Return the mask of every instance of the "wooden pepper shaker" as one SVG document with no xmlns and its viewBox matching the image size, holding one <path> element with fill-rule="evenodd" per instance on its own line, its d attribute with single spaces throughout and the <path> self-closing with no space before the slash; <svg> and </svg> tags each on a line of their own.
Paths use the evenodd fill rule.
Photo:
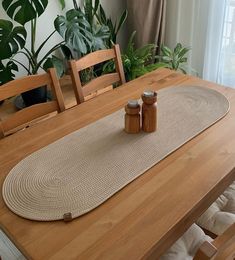
<svg viewBox="0 0 235 260">
<path fill-rule="evenodd" d="M 140 106 L 137 100 L 130 100 L 126 106 L 125 107 L 126 114 L 125 115 L 125 131 L 130 134 L 135 134 L 140 132 Z"/>
<path fill-rule="evenodd" d="M 157 93 L 153 91 L 144 91 L 144 92 L 142 95 L 143 104 L 142 107 L 142 127 L 144 132 L 149 132 L 147 133 L 154 132 L 157 130 Z"/>
</svg>

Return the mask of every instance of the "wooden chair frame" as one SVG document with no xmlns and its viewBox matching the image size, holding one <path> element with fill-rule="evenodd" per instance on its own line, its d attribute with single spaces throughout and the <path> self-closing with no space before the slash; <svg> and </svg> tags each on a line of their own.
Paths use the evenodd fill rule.
<svg viewBox="0 0 235 260">
<path fill-rule="evenodd" d="M 106 92 L 101 90 L 107 87 L 109 87 L 111 85 L 120 81 L 122 85 L 126 82 L 123 68 L 120 50 L 119 45 L 114 45 L 112 49 L 104 50 L 100 50 L 89 54 L 85 56 L 78 60 L 71 60 L 70 62 L 71 72 L 71 76 L 75 95 L 77 103 L 78 104 L 82 103 L 86 100 L 86 96 L 90 95 L 93 97 L 92 93 L 97 91 Z M 83 86 L 82 85 L 80 77 L 79 72 L 95 65 L 113 59 L 115 60 L 116 72 L 114 73 L 106 74 L 92 80 L 90 82 Z"/>
<path fill-rule="evenodd" d="M 194 258 L 194 260 L 208 260 L 212 259 L 217 260 L 226 260 L 235 259 L 235 222 L 233 225 L 226 230 L 223 234 L 219 236 L 211 243 L 207 242 L 208 241 L 204 242 L 198 251 Z"/>
<path fill-rule="evenodd" d="M 11 81 L 5 84 L 0 87 L 0 101 L 20 94 L 33 89 L 46 85 L 51 87 L 52 92 L 55 99 L 49 102 L 42 103 L 31 106 L 18 111 L 4 120 L 0 120 L 0 138 L 1 138 L 17 131 L 29 125 L 29 123 L 44 116 L 54 112 L 58 112 L 59 113 L 65 110 L 64 100 L 58 79 L 54 68 L 52 68 L 47 71 L 49 72 L 39 75 L 32 75 Z"/>
</svg>

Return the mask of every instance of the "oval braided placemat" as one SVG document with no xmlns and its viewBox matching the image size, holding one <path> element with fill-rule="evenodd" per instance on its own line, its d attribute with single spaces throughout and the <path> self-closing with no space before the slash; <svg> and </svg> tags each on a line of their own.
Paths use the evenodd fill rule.
<svg viewBox="0 0 235 260">
<path fill-rule="evenodd" d="M 225 96 L 211 89 L 194 86 L 180 86 L 163 89 L 158 92 L 158 131 L 150 134 L 142 133 L 135 135 L 128 135 L 123 131 L 124 121 L 124 109 L 110 115 L 55 142 L 32 154 L 17 164 L 5 179 L 2 191 L 4 200 L 8 207 L 15 213 L 25 218 L 33 220 L 47 221 L 63 219 L 64 213 L 71 213 L 73 218 L 80 216 L 90 211 L 98 206 L 161 160 L 220 119 L 225 116 L 229 109 L 229 103 Z"/>
</svg>

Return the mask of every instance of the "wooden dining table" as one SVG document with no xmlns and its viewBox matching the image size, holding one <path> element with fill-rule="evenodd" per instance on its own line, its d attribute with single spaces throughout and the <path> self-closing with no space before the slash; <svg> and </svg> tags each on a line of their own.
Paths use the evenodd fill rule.
<svg viewBox="0 0 235 260">
<path fill-rule="evenodd" d="M 87 214 L 66 223 L 62 221 L 46 222 L 31 221 L 20 217 L 11 212 L 6 206 L 0 194 L 0 226 L 9 237 L 28 259 L 42 260 L 63 259 L 113 259 L 156 259 L 180 237 L 235 179 L 235 123 L 235 90 L 167 69 L 159 69 L 124 85 L 76 106 L 54 117 L 0 140 L 0 185 L 2 186 L 5 178 L 11 169 L 26 156 L 70 133 L 79 129 L 124 107 L 128 100 L 140 98 L 141 93 L 146 89 L 157 90 L 170 86 L 185 85 L 191 85 L 207 87 L 217 90 L 226 96 L 230 102 L 230 111 L 225 117 L 181 147 L 113 196 L 99 207 Z"/>
</svg>

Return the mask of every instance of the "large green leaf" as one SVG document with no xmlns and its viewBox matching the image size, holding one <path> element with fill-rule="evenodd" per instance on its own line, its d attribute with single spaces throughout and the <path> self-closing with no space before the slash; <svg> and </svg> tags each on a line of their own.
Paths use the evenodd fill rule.
<svg viewBox="0 0 235 260">
<path fill-rule="evenodd" d="M 2 60 L 10 57 L 24 47 L 26 39 L 27 33 L 24 27 L 22 26 L 13 27 L 13 26 L 12 22 L 6 20 L 0 19 L 0 59 Z"/>
<path fill-rule="evenodd" d="M 98 26 L 94 29 L 93 34 L 93 49 L 94 51 L 107 48 L 106 43 L 105 45 L 105 40 L 109 39 L 110 35 L 110 32 L 108 27 L 103 25 L 102 26 Z"/>
<path fill-rule="evenodd" d="M 84 15 L 80 10 L 76 10 L 72 9 L 73 10 L 70 10 L 66 13 L 66 17 L 62 16 L 59 16 L 55 19 L 54 24 L 57 31 L 63 38 L 65 41 L 68 47 L 69 47 L 76 51 L 79 51 L 84 54 L 87 53 L 88 49 L 92 47 L 92 43 L 93 39 L 92 35 L 90 31 L 90 26 L 86 19 Z"/>
<path fill-rule="evenodd" d="M 127 9 L 126 11 L 125 9 L 121 16 L 119 20 L 116 32 L 117 35 L 118 33 L 123 26 L 127 19 L 128 13 Z"/>
<path fill-rule="evenodd" d="M 0 85 L 2 85 L 14 79 L 15 75 L 13 72 L 14 71 L 18 71 L 18 68 L 16 64 L 11 61 L 9 62 L 5 65 L 0 61 Z"/>
<path fill-rule="evenodd" d="M 2 0 L 2 5 L 4 9 L 10 18 L 14 20 L 23 25 L 29 21 L 41 15 L 45 10 L 48 4 L 48 0 L 13 0 L 15 1 L 9 0 Z"/>
</svg>

